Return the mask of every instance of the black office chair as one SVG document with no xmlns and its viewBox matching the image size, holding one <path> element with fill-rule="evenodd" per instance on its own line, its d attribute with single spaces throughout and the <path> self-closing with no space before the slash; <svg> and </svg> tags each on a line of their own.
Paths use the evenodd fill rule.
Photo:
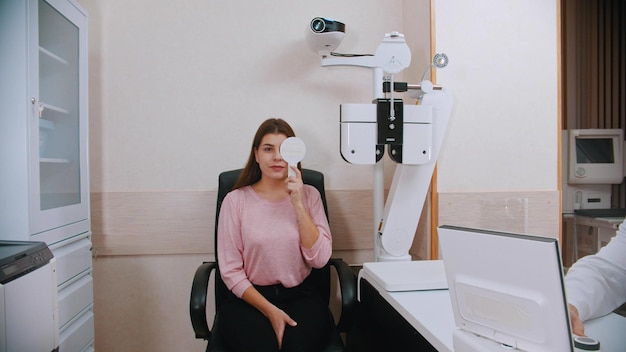
<svg viewBox="0 0 626 352">
<path fill-rule="evenodd" d="M 190 302 L 190 315 L 192 324 L 196 337 L 209 341 L 206 352 L 227 351 L 218 331 L 209 329 L 206 312 L 208 284 L 211 273 L 215 272 L 215 314 L 213 327 L 219 326 L 214 323 L 220 319 L 219 308 L 222 302 L 232 293 L 227 288 L 221 278 L 217 262 L 206 262 L 197 268 L 193 281 Z M 328 303 L 330 299 L 331 273 L 330 265 L 336 269 L 339 281 L 342 301 L 340 318 L 334 329 L 330 329 L 331 335 L 328 339 L 328 346 L 320 352 L 334 352 L 346 351 L 340 333 L 350 331 L 357 307 L 356 292 L 356 278 L 345 261 L 331 258 L 326 266 L 320 269 L 313 269 L 311 274 L 320 295 Z M 223 172 L 219 176 L 215 229 L 215 251 L 217 259 L 217 225 L 219 213 L 223 199 L 233 187 L 241 172 L 241 169 Z M 320 193 L 327 217 L 328 213 L 324 185 L 324 177 L 322 173 L 313 170 L 303 169 L 303 182 L 316 187 Z"/>
</svg>

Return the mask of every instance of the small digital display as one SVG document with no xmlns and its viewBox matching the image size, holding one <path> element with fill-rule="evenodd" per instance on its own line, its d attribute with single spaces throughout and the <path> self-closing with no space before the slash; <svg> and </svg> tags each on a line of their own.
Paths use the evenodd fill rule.
<svg viewBox="0 0 626 352">
<path fill-rule="evenodd" d="M 9 265 L 9 266 L 2 268 L 3 273 L 7 276 L 8 276 L 16 272 L 18 268 L 17 267 L 16 265 Z"/>
<path fill-rule="evenodd" d="M 613 140 L 610 138 L 576 138 L 576 159 L 577 163 L 586 164 L 610 164 L 614 163 L 613 144 Z"/>
</svg>

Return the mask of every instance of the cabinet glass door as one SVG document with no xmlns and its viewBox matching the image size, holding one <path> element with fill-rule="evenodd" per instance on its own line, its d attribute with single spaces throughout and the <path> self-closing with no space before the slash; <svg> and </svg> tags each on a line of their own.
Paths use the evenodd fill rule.
<svg viewBox="0 0 626 352">
<path fill-rule="evenodd" d="M 78 28 L 45 1 L 39 0 L 39 99 L 38 106 L 40 143 L 39 147 L 40 165 L 40 210 L 46 210 L 80 203 L 80 160 L 79 146 L 78 45 Z"/>
<path fill-rule="evenodd" d="M 83 33 L 72 17 L 75 9 L 67 6 L 54 6 L 54 0 L 35 0 L 38 14 L 36 21 L 38 27 L 37 50 L 37 62 L 33 71 L 38 72 L 38 89 L 31 99 L 33 110 L 33 120 L 37 121 L 38 149 L 30 152 L 39 156 L 33 158 L 39 161 L 33 165 L 32 174 L 35 191 L 31 210 L 34 214 L 32 226 L 35 231 L 43 231 L 87 218 L 87 185 L 85 175 L 86 159 L 86 121 L 85 96 L 86 86 L 83 80 L 86 70 L 81 72 L 84 50 L 81 46 Z M 75 16 L 80 22 L 81 16 Z"/>
</svg>

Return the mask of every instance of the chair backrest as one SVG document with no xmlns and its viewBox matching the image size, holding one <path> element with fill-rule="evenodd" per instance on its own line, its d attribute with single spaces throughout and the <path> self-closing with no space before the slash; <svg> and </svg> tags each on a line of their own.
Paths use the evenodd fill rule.
<svg viewBox="0 0 626 352">
<path fill-rule="evenodd" d="M 233 188 L 241 173 L 242 169 L 239 169 L 222 172 L 218 178 L 218 190 L 216 207 L 214 240 L 215 246 L 215 255 L 217 261 L 217 230 L 221 206 L 224 198 Z M 330 294 L 330 270 L 328 264 L 320 269 L 312 269 L 311 277 L 322 298 L 328 303 Z M 328 219 L 328 211 L 326 199 L 323 174 L 318 171 L 303 168 L 302 172 L 303 182 L 316 188 L 320 193 L 326 215 Z M 218 307 L 225 298 L 231 293 L 224 284 L 218 270 L 218 275 L 216 275 L 215 284 L 216 307 Z"/>
</svg>

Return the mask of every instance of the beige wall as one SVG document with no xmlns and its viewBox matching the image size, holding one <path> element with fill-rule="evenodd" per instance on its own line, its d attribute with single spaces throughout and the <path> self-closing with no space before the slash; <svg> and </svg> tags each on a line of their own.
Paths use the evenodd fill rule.
<svg viewBox="0 0 626 352">
<path fill-rule="evenodd" d="M 325 172 L 329 189 L 371 189 L 371 166 L 353 166 L 345 163 L 339 154 L 339 104 L 347 102 L 369 102 L 372 97 L 372 76 L 370 70 L 362 68 L 321 68 L 319 57 L 307 47 L 303 36 L 312 17 L 323 15 L 343 20 L 347 25 L 347 36 L 337 51 L 351 53 L 373 53 L 386 33 L 395 30 L 402 31 L 402 1 L 284 1 L 224 2 L 215 0 L 174 2 L 163 0 L 108 1 L 79 0 L 90 14 L 90 54 L 91 192 L 116 192 L 216 190 L 218 171 L 241 167 L 248 155 L 251 139 L 260 122 L 269 117 L 286 118 L 308 146 L 305 166 Z M 421 71 L 430 59 L 415 57 L 415 69 Z M 422 33 L 410 33 L 412 43 Z"/>
<path fill-rule="evenodd" d="M 404 73 L 406 81 L 416 82 L 430 60 L 430 0 L 274 1 L 238 1 L 194 0 L 179 2 L 161 0 L 77 0 L 90 14 L 90 148 L 96 327 L 96 350 L 101 351 L 203 351 L 204 345 L 194 339 L 187 312 L 191 280 L 197 264 L 212 257 L 215 195 L 219 171 L 241 167 L 247 157 L 250 140 L 258 124 L 267 117 L 285 117 L 308 145 L 304 165 L 325 173 L 335 254 L 355 264 L 371 260 L 373 218 L 371 208 L 372 167 L 346 164 L 339 154 L 339 103 L 367 103 L 371 98 L 371 72 L 357 68 L 320 68 L 319 58 L 306 47 L 303 31 L 314 16 L 334 17 L 347 23 L 347 36 L 337 51 L 349 53 L 373 53 L 385 33 L 395 30 L 404 32 L 413 54 L 412 66 Z M 479 64 L 456 51 L 480 44 L 469 40 L 464 46 L 452 41 L 438 49 L 450 55 L 452 64 L 438 74 L 439 83 L 453 85 L 457 102 L 444 150 L 446 159 L 440 167 L 440 219 L 456 218 L 466 212 L 465 196 L 473 197 L 471 204 L 495 197 L 496 209 L 503 199 L 531 198 L 531 214 L 543 207 L 549 210 L 537 216 L 541 224 L 549 223 L 558 204 L 554 157 L 544 154 L 518 162 L 542 169 L 516 181 L 501 182 L 512 169 L 508 154 L 495 153 L 488 141 L 496 136 L 502 153 L 508 150 L 519 157 L 519 136 L 510 137 L 512 144 L 500 135 L 519 125 L 534 124 L 524 139 L 544 148 L 557 148 L 556 133 L 550 138 L 557 116 L 551 116 L 552 101 L 539 116 L 509 113 L 521 105 L 511 97 L 524 95 L 514 83 L 488 92 L 494 95 L 479 94 L 467 81 L 495 75 L 506 78 L 510 71 L 493 72 L 493 67 Z M 469 178 L 457 169 L 468 157 L 457 146 L 482 153 L 479 173 Z M 531 14 L 523 13 L 498 34 L 514 41 L 519 32 L 510 30 L 516 24 L 523 29 Z M 528 76 L 537 74 L 524 57 L 513 59 L 502 53 Z M 423 236 L 416 238 L 413 254 L 423 258 L 430 244 Z M 477 27 L 471 26 L 448 31 L 448 35 L 470 36 Z M 470 10 L 481 15 L 490 8 L 490 1 L 483 0 Z M 503 101 L 496 109 L 484 108 L 485 104 Z M 438 22 L 445 22 L 445 11 L 439 11 Z M 468 141 L 465 130 L 472 130 L 475 137 Z M 394 168 L 386 162 L 387 180 Z M 504 116 L 506 123 L 498 125 L 496 116 Z M 464 97 L 469 93 L 475 94 L 468 102 Z M 495 186 L 489 190 L 482 187 L 484 183 Z M 462 187 L 455 187 L 465 177 Z"/>
<path fill-rule="evenodd" d="M 208 259 L 206 255 L 190 254 L 182 255 L 173 255 L 105 256 L 95 258 L 93 267 L 95 302 L 94 310 L 95 314 L 96 351 L 104 352 L 179 351 L 204 351 L 207 344 L 195 339 L 189 318 L 189 298 L 194 269 L 203 261 Z"/>
<path fill-rule="evenodd" d="M 427 48 L 414 48 L 429 42 L 429 35 L 419 32 L 429 18 L 428 1 L 420 1 L 422 11 L 410 1 L 405 12 L 403 1 L 251 1 L 245 2 L 138 0 L 77 0 L 90 14 L 90 153 L 97 351 L 141 351 L 202 350 L 203 343 L 195 341 L 187 313 L 191 280 L 196 266 L 212 257 L 215 195 L 218 172 L 243 166 L 252 136 L 260 122 L 269 117 L 285 117 L 308 146 L 304 166 L 322 171 L 326 176 L 335 254 L 357 264 L 373 258 L 372 167 L 347 165 L 339 154 L 339 104 L 370 102 L 372 73 L 363 68 L 321 68 L 318 56 L 309 50 L 304 41 L 304 32 L 313 16 L 329 16 L 347 23 L 347 34 L 338 51 L 350 53 L 373 53 L 387 32 L 404 30 L 403 15 L 415 24 L 406 37 L 414 52 L 413 65 L 407 74 L 420 75 L 429 61 Z"/>
<path fill-rule="evenodd" d="M 558 57 L 559 43 L 557 1 L 531 0 L 498 1 L 490 0 L 460 1 L 436 0 L 436 50 L 446 52 L 450 59 L 448 67 L 437 72 L 437 80 L 447 85 L 455 94 L 454 111 L 438 163 L 438 192 L 499 192 L 556 191 L 559 186 L 558 138 L 560 138 L 559 85 L 559 66 Z"/>
<path fill-rule="evenodd" d="M 559 34 L 559 1 L 532 0 L 502 1 L 485 0 L 465 1 L 435 0 L 436 51 L 446 52 L 450 59 L 448 67 L 437 72 L 437 80 L 451 88 L 455 95 L 453 114 L 439 160 L 437 178 L 439 225 L 446 224 L 522 232 L 560 238 L 560 162 L 559 155 L 560 137 Z"/>
</svg>

